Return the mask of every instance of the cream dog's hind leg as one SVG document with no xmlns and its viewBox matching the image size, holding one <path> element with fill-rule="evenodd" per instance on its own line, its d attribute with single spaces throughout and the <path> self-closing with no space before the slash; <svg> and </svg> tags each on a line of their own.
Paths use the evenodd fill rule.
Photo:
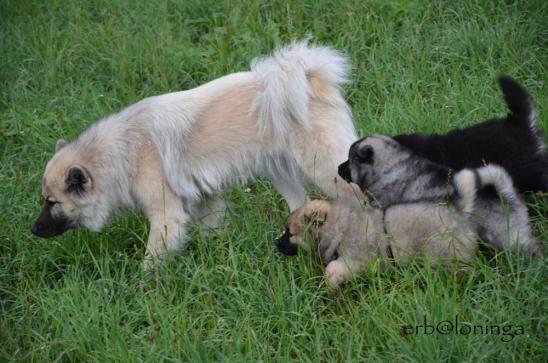
<svg viewBox="0 0 548 363">
<path fill-rule="evenodd" d="M 309 131 L 299 129 L 295 130 L 296 135 L 291 144 L 294 154 L 294 158 L 304 175 L 330 197 L 343 201 L 346 205 L 358 207 L 367 199 L 356 185 L 347 183 L 338 174 L 338 165 L 347 159 L 350 146 L 356 139 L 351 121 L 347 115 L 341 99 L 338 107 L 315 100 L 310 102 L 311 116 L 314 120 L 315 128 Z M 313 138 L 308 133 L 313 133 Z"/>
<path fill-rule="evenodd" d="M 196 223 L 205 231 L 221 228 L 225 221 L 228 204 L 219 193 L 211 196 L 203 197 L 201 201 L 193 205 L 189 208 L 189 212 Z"/>
</svg>

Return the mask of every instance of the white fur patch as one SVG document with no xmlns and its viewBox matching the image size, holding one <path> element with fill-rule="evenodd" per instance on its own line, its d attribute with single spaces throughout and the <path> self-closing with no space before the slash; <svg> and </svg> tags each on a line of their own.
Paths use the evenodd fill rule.
<svg viewBox="0 0 548 363">
<path fill-rule="evenodd" d="M 467 213 L 472 213 L 474 206 L 474 202 L 476 198 L 477 187 L 474 172 L 468 169 L 464 169 L 456 174 L 454 178 L 455 187 L 460 195 L 459 204 L 459 208 L 462 212 Z"/>
</svg>

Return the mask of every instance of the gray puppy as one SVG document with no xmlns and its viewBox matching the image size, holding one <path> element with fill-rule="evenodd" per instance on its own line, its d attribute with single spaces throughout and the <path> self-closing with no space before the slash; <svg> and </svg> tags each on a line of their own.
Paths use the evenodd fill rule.
<svg viewBox="0 0 548 363">
<path fill-rule="evenodd" d="M 418 257 L 429 257 L 451 266 L 458 262 L 468 263 L 473 260 L 477 246 L 477 235 L 474 228 L 466 219 L 462 212 L 450 206 L 437 203 L 423 202 L 396 204 L 384 210 L 376 208 L 355 209 L 321 200 L 314 200 L 290 214 L 286 222 L 286 232 L 278 241 L 278 248 L 283 253 L 290 254 L 300 246 L 312 251 L 317 260 L 327 264 L 325 272 L 326 282 L 329 286 L 336 286 L 350 276 L 366 269 L 371 262 L 380 259 L 382 268 L 386 267 L 385 261 L 389 259 L 398 264 L 405 264 Z M 459 205 L 466 210 L 472 208 L 468 203 L 474 203 L 475 190 L 465 188 L 475 178 L 472 173 L 465 171 L 458 177 L 462 179 L 462 199 Z"/>
<path fill-rule="evenodd" d="M 339 166 L 339 175 L 349 182 L 356 183 L 364 193 L 368 194 L 373 204 L 385 208 L 396 203 L 421 201 L 436 202 L 460 203 L 461 197 L 456 184 L 457 179 L 451 177 L 452 171 L 448 168 L 432 162 L 413 153 L 390 137 L 378 135 L 357 140 L 350 148 L 348 160 Z M 518 249 L 531 253 L 541 254 L 538 242 L 532 235 L 528 220 L 527 208 L 516 192 L 510 177 L 504 169 L 494 164 L 474 169 L 464 169 L 472 172 L 475 176 L 473 185 L 467 186 L 477 190 L 477 199 L 472 210 L 467 211 L 481 238 L 498 249 Z"/>
</svg>

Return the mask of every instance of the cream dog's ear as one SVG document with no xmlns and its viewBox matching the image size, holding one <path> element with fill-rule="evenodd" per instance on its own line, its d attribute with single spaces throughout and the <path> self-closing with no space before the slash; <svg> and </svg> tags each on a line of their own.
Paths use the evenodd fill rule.
<svg viewBox="0 0 548 363">
<path fill-rule="evenodd" d="M 55 146 L 55 152 L 59 151 L 62 148 L 67 145 L 68 142 L 64 139 L 58 139 Z"/>
<path fill-rule="evenodd" d="M 327 201 L 316 200 L 309 203 L 305 206 L 305 210 L 303 216 L 303 220 L 305 224 L 315 224 L 319 225 L 323 224 L 326 220 L 329 212 L 330 205 Z"/>
</svg>

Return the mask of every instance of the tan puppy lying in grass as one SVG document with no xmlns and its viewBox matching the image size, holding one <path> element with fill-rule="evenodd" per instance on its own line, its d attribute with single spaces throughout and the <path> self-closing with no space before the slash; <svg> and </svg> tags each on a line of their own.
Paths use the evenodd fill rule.
<svg viewBox="0 0 548 363">
<path fill-rule="evenodd" d="M 376 208 L 354 209 L 320 200 L 313 200 L 290 214 L 287 220 L 285 233 L 278 241 L 277 246 L 282 253 L 290 255 L 296 254 L 299 246 L 311 251 L 316 258 L 327 265 L 325 271 L 326 281 L 329 286 L 336 286 L 353 274 L 365 270 L 368 264 L 378 259 L 392 259 L 394 263 L 405 264 L 418 257 L 430 257 L 451 265 L 459 261 L 466 263 L 471 262 L 474 257 L 477 246 L 477 235 L 474 229 L 462 214 L 454 208 L 443 204 L 423 202 L 396 204 L 384 210 Z"/>
</svg>

